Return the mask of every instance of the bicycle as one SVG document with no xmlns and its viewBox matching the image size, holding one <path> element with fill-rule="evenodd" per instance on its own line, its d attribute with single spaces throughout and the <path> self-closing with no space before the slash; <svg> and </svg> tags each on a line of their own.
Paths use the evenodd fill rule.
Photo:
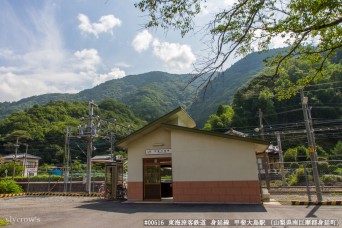
<svg viewBox="0 0 342 228">
<path fill-rule="evenodd" d="M 106 191 L 106 187 L 104 183 L 103 182 L 99 188 L 98 193 L 99 198 L 102 199 L 106 199 L 107 196 Z"/>
<path fill-rule="evenodd" d="M 123 186 L 118 186 L 117 193 L 117 199 L 126 200 L 127 200 L 127 188 L 126 188 Z"/>
</svg>

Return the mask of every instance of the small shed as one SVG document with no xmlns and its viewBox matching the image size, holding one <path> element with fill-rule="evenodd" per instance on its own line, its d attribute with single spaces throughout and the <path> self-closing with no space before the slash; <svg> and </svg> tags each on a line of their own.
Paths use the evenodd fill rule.
<svg viewBox="0 0 342 228">
<path fill-rule="evenodd" d="M 268 146 L 267 142 L 250 138 L 217 133 L 196 129 L 194 121 L 185 110 L 179 107 L 116 143 L 117 145 L 128 150 L 128 200 L 160 200 L 165 197 L 176 202 L 202 202 L 247 203 L 261 203 L 260 185 L 258 175 L 256 156 L 256 151 L 264 151 Z"/>
</svg>

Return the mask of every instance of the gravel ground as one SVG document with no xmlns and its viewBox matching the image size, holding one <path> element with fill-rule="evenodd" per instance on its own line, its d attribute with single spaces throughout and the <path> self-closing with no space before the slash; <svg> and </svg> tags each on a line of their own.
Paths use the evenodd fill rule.
<svg viewBox="0 0 342 228">
<path fill-rule="evenodd" d="M 277 201 L 287 203 L 291 201 L 309 201 L 308 197 L 306 194 L 294 193 L 285 193 L 287 194 L 281 193 L 282 194 L 276 193 L 271 193 L 270 197 L 275 201 Z M 323 201 L 341 201 L 342 199 L 342 194 L 340 193 L 331 193 L 329 194 L 323 194 Z M 317 199 L 316 194 L 311 194 L 311 201 L 316 201 Z"/>
<path fill-rule="evenodd" d="M 124 203 L 112 201 L 101 200 L 94 197 L 68 197 L 34 196 L 21 197 L 7 198 L 0 199 L 0 218 L 7 220 L 11 220 L 12 224 L 8 228 L 25 227 L 33 227 L 37 228 L 42 227 L 57 228 L 66 227 L 70 228 L 77 227 L 85 228 L 90 227 L 146 227 L 143 220 L 154 221 L 159 219 L 172 220 L 186 219 L 197 220 L 228 219 L 232 221 L 238 220 L 263 219 L 278 219 L 282 220 L 289 219 L 311 219 L 342 220 L 342 206 L 301 206 L 281 205 L 274 203 L 259 205 L 210 204 L 193 204 L 137 203 Z M 274 227 L 289 227 L 287 226 L 271 226 Z"/>
</svg>

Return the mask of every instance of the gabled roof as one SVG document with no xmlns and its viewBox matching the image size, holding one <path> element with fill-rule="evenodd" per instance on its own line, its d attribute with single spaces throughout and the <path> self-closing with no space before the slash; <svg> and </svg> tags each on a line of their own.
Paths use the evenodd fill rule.
<svg viewBox="0 0 342 228">
<path fill-rule="evenodd" d="M 195 129 L 195 122 L 187 113 L 183 108 L 180 107 L 163 116 L 151 123 L 138 130 L 125 138 L 118 141 L 116 145 L 123 147 L 127 147 L 129 143 L 138 139 L 146 135 L 159 128 L 164 128 L 180 130 L 185 131 L 202 134 L 219 137 L 242 141 L 257 144 L 266 146 L 262 146 L 264 151 L 270 143 L 263 140 L 256 139 L 245 137 L 238 136 L 234 135 L 230 135 L 219 133 L 203 130 Z M 178 118 L 183 122 L 183 127 L 171 122 Z"/>
<path fill-rule="evenodd" d="M 162 126 L 160 125 L 162 124 L 167 124 L 174 125 L 173 121 L 177 120 L 177 119 L 181 121 L 185 127 L 189 128 L 193 128 L 197 125 L 194 121 L 182 107 L 179 107 L 174 110 L 170 112 L 156 120 L 138 130 L 124 138 L 120 140 L 116 143 L 118 146 L 125 147 L 132 141 L 134 141 L 155 130 Z"/>
<path fill-rule="evenodd" d="M 244 137 L 248 137 L 248 134 L 234 130 L 235 129 L 231 129 L 227 131 L 223 134 L 232 135 L 234 135 Z"/>
<path fill-rule="evenodd" d="M 167 124 L 162 124 L 162 126 L 173 129 L 184 131 L 201 134 L 219 137 L 225 138 L 242 141 L 259 144 L 264 145 L 266 145 L 265 149 L 267 148 L 269 144 L 267 141 L 245 137 L 233 135 L 229 135 L 215 132 L 204 130 L 196 129 L 192 128 L 188 128 L 180 126 L 171 125 Z"/>
<path fill-rule="evenodd" d="M 42 158 L 34 155 L 28 154 L 27 153 L 27 158 L 30 159 L 38 159 L 38 160 Z M 21 159 L 25 158 L 26 154 L 24 153 L 18 153 L 16 157 L 16 159 Z M 6 159 L 14 159 L 15 157 L 14 153 L 9 155 L 4 156 L 1 158 Z"/>
</svg>

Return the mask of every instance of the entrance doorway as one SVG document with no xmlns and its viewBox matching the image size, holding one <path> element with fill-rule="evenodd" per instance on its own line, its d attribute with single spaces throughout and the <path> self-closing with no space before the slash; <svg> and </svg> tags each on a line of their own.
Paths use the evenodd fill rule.
<svg viewBox="0 0 342 228">
<path fill-rule="evenodd" d="M 153 158 L 143 159 L 143 168 L 144 190 L 144 200 L 160 200 L 165 197 L 172 197 L 172 170 L 171 157 L 167 158 Z"/>
</svg>

